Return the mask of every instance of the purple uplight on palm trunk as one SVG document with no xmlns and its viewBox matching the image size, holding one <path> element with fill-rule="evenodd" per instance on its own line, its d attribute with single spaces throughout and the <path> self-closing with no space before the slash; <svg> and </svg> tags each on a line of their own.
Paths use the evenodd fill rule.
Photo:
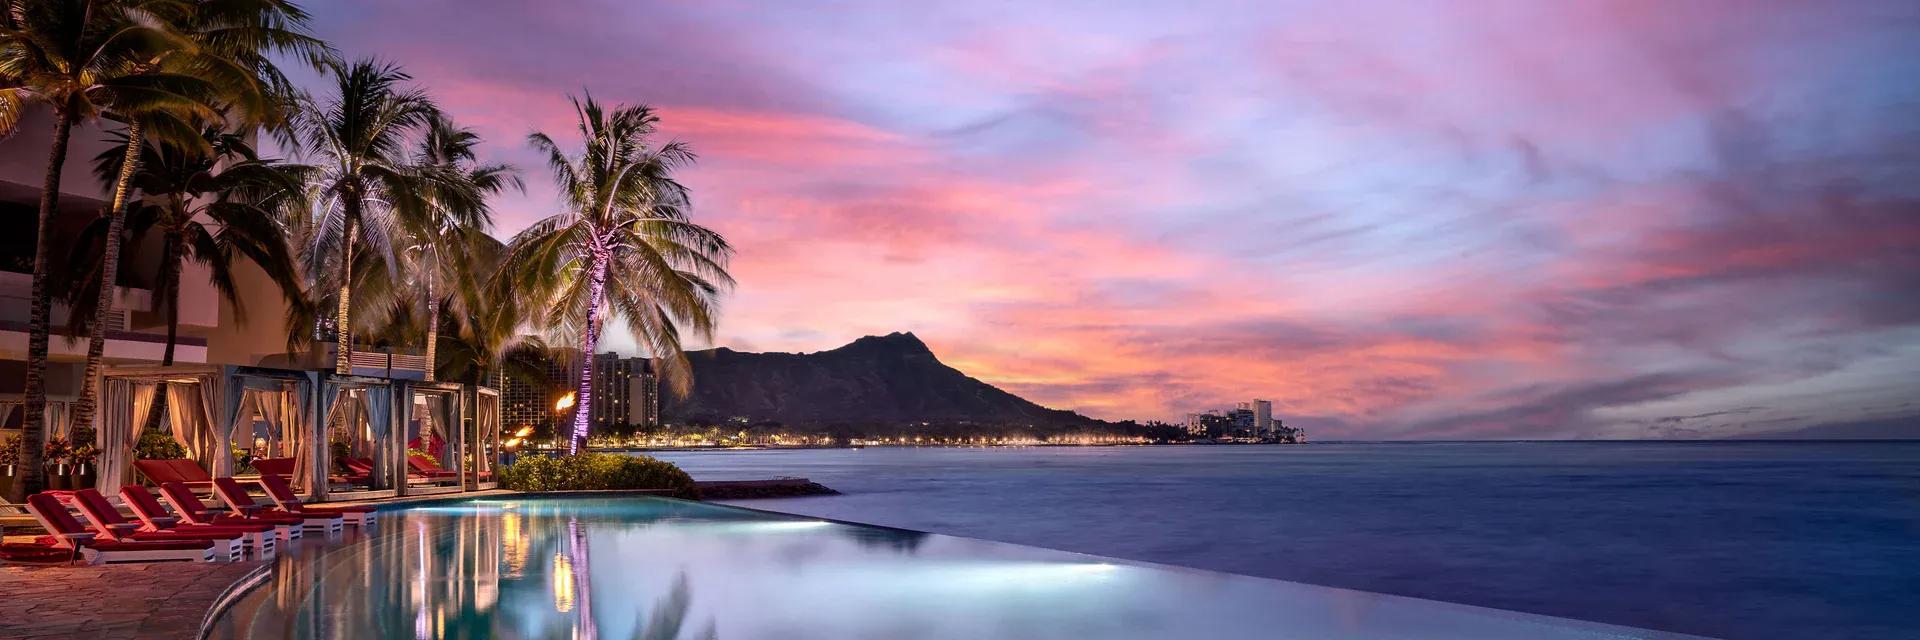
<svg viewBox="0 0 1920 640">
<path fill-rule="evenodd" d="M 601 251 L 596 251 L 590 269 L 589 299 L 584 340 L 582 346 L 582 372 L 577 393 L 578 403 L 574 413 L 573 430 L 569 446 L 569 454 L 577 454 L 585 447 L 589 430 L 589 417 L 592 400 L 592 358 L 596 351 L 600 328 L 600 307 L 603 302 L 609 258 Z"/>
</svg>

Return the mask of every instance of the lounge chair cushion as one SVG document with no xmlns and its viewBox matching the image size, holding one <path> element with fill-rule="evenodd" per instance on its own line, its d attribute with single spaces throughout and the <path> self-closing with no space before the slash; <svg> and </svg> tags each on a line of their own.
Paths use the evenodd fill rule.
<svg viewBox="0 0 1920 640">
<path fill-rule="evenodd" d="M 253 460 L 252 465 L 262 476 L 272 475 L 282 477 L 289 477 L 293 474 L 295 458 L 262 458 Z"/>
<path fill-rule="evenodd" d="M 101 551 L 150 551 L 173 550 L 190 550 L 211 549 L 215 544 L 212 540 L 200 539 L 180 539 L 178 540 L 140 540 L 124 542 L 108 541 L 94 541 L 87 544 L 88 547 Z"/>
</svg>

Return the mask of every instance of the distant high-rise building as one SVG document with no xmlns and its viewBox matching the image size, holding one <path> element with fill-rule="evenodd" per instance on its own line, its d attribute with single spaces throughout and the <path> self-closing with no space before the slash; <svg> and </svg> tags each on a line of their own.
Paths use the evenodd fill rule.
<svg viewBox="0 0 1920 640">
<path fill-rule="evenodd" d="M 642 366 L 628 378 L 630 404 L 628 423 L 643 428 L 651 428 L 660 426 L 660 384 L 650 359 L 638 359 Z"/>
<path fill-rule="evenodd" d="M 1255 424 L 1254 413 L 1247 403 L 1241 403 L 1238 408 L 1228 413 L 1229 424 L 1235 437 L 1254 435 Z"/>
<path fill-rule="evenodd" d="M 625 358 L 610 352 L 594 355 L 590 362 L 593 367 L 593 380 L 590 427 L 596 434 L 627 425 L 645 428 L 659 425 L 659 395 L 657 374 L 648 358 Z M 571 413 L 562 416 L 554 408 L 557 401 L 578 388 L 578 361 L 547 360 L 541 376 L 502 374 L 500 378 L 503 426 L 510 432 L 524 426 L 533 426 L 543 435 L 551 435 L 558 424 L 572 420 Z"/>
<path fill-rule="evenodd" d="M 557 360 L 549 359 L 542 363 L 540 375 L 536 376 L 520 373 L 501 373 L 500 378 L 502 424 L 504 431 L 511 432 L 530 425 L 543 435 L 551 435 L 558 419 L 553 408 L 555 402 L 570 386 L 569 367 Z"/>
<path fill-rule="evenodd" d="M 591 420 L 595 431 L 627 425 L 646 428 L 658 425 L 658 382 L 650 358 L 622 358 L 616 353 L 598 353 L 594 358 L 594 394 Z"/>
<path fill-rule="evenodd" d="M 1274 424 L 1272 417 L 1272 403 L 1266 400 L 1256 399 L 1251 402 L 1254 416 L 1255 429 L 1263 435 L 1270 435 L 1273 430 Z"/>
</svg>

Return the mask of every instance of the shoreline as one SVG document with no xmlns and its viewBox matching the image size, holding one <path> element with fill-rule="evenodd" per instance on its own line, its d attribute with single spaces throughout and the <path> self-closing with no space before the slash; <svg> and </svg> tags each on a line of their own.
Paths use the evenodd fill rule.
<svg viewBox="0 0 1920 640">
<path fill-rule="evenodd" d="M 1285 446 L 1304 445 L 1309 443 L 1191 442 L 1187 443 L 1144 443 L 1052 444 L 1048 443 L 995 445 L 977 444 L 874 444 L 852 445 L 768 445 L 653 447 L 589 447 L 588 451 L 605 453 L 690 452 L 702 452 L 804 450 L 861 449 L 869 448 L 886 449 L 937 448 L 948 449 L 998 449 L 1065 448 L 1139 447 L 1193 446 Z M 535 451 L 552 451 L 537 448 Z"/>
</svg>

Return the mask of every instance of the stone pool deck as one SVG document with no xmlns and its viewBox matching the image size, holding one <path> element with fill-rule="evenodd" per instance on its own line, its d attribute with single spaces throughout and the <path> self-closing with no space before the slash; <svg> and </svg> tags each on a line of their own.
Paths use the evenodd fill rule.
<svg viewBox="0 0 1920 640">
<path fill-rule="evenodd" d="M 0 565 L 0 638 L 28 640 L 119 638 L 138 639 L 197 639 L 205 616 L 222 593 L 265 563 L 254 561 L 231 563 L 143 563 L 85 566 Z"/>
</svg>

